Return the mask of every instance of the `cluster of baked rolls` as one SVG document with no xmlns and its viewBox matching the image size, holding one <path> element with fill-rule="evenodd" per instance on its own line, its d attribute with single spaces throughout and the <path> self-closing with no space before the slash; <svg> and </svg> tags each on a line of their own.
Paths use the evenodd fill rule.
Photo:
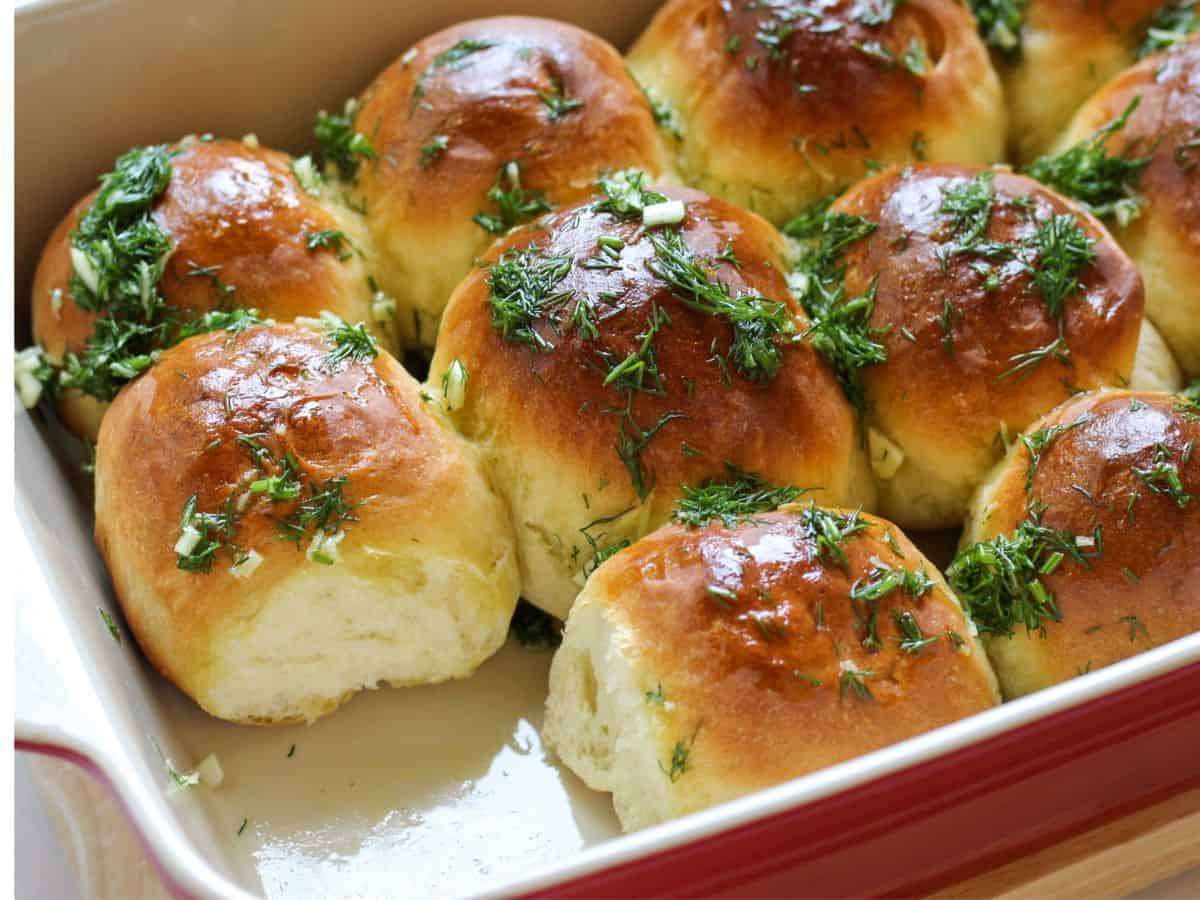
<svg viewBox="0 0 1200 900">
<path fill-rule="evenodd" d="M 46 397 L 69 429 L 95 444 L 95 531 L 127 623 L 151 662 L 213 715 L 240 722 L 312 721 L 362 688 L 466 677 L 502 645 L 513 617 L 565 621 L 550 676 L 545 739 L 592 788 L 611 792 L 625 828 L 650 825 L 890 744 L 1200 629 L 1200 399 L 1184 385 L 1200 368 L 1200 38 L 1200 16 L 1188 2 L 958 4 L 952 0 L 669 0 L 625 57 L 598 37 L 557 21 L 512 17 L 469 21 L 419 41 L 340 111 L 317 115 L 318 154 L 296 158 L 257 143 L 198 137 L 128 151 L 50 237 L 34 280 L 34 346 L 17 356 L 18 389 L 29 406 Z M 959 554 L 941 571 L 904 532 L 965 527 Z"/>
</svg>

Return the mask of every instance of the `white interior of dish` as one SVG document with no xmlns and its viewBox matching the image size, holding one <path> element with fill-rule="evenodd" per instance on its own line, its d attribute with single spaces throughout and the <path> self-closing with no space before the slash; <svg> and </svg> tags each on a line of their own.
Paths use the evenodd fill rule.
<svg viewBox="0 0 1200 900">
<path fill-rule="evenodd" d="M 539 732 L 550 653 L 510 644 L 468 681 L 424 688 L 367 692 L 316 725 L 266 729 L 235 726 L 213 720 L 151 671 L 126 635 L 118 647 L 96 610 L 115 607 L 103 567 L 92 546 L 86 484 L 52 435 L 19 413 L 16 431 L 17 511 L 27 539 L 16 546 L 18 737 L 74 749 L 96 761 L 114 783 L 153 852 L 182 889 L 199 895 L 336 896 L 427 896 L 524 889 L 635 857 L 848 787 L 1200 658 L 1200 635 L 972 719 L 733 804 L 619 840 L 608 796 L 591 792 L 542 751 Z M 527 0 L 499 9 L 480 0 L 453 0 L 434 6 L 367 0 L 350 5 L 228 0 L 184 5 L 145 0 L 34 3 L 16 18 L 16 294 L 18 340 L 26 328 L 26 297 L 39 247 L 63 213 L 128 146 L 208 131 L 233 137 L 254 131 L 266 145 L 303 151 L 314 111 L 337 106 L 416 39 L 455 21 L 504 11 L 549 15 L 588 27 L 623 48 L 646 22 L 655 0 L 611 4 Z M 173 791 L 155 742 L 181 771 L 215 752 L 226 773 L 221 787 Z"/>
</svg>

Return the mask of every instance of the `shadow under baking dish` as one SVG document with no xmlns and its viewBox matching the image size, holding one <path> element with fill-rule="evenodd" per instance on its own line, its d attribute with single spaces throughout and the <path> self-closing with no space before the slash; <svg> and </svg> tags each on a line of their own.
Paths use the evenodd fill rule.
<svg viewBox="0 0 1200 900">
<path fill-rule="evenodd" d="M 210 793 L 209 814 L 227 826 L 229 854 L 255 870 L 267 897 L 367 896 L 388 884 L 396 896 L 462 895 L 576 853 L 585 846 L 620 832 L 607 794 L 593 793 L 543 749 L 539 733 L 551 651 L 524 647 L 512 640 L 469 680 L 433 686 L 365 692 L 314 725 L 264 729 L 237 726 L 211 719 L 179 692 L 161 681 L 161 698 L 180 746 L 192 754 L 191 763 L 216 752 L 225 772 L 224 782 Z"/>
</svg>

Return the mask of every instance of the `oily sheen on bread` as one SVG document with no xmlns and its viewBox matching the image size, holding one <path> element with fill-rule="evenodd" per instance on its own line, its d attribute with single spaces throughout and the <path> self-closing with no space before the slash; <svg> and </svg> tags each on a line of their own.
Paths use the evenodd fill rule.
<svg viewBox="0 0 1200 900">
<path fill-rule="evenodd" d="M 1006 697 L 1016 697 L 1105 666 L 1200 629 L 1200 457 L 1195 451 L 1200 435 L 1200 406 L 1172 394 L 1104 390 L 1075 398 L 1030 426 L 976 496 L 963 540 L 964 551 L 948 570 L 949 578 L 976 619 Z"/>
<path fill-rule="evenodd" d="M 672 0 L 664 4 L 629 53 L 629 67 L 658 106 L 681 176 L 691 185 L 748 208 L 781 225 L 809 204 L 860 179 L 879 165 L 927 159 L 986 165 L 1002 159 L 1006 121 L 1000 85 L 969 13 L 953 0 L 910 0 L 904 3 L 864 3 L 852 0 L 806 4 L 712 0 Z"/>
<path fill-rule="evenodd" d="M 498 17 L 464 22 L 421 40 L 382 73 L 363 93 L 356 128 L 371 139 L 376 158 L 361 166 L 354 192 L 369 211 L 368 223 L 380 253 L 379 283 L 398 302 L 398 321 L 409 345 L 432 346 L 443 309 L 455 286 L 495 237 L 554 205 L 569 204 L 588 194 L 601 171 L 634 166 L 658 175 L 665 165 L 650 105 L 625 70 L 620 54 L 606 41 L 569 24 L 533 17 Z"/>
<path fill-rule="evenodd" d="M 160 156 L 167 179 L 153 200 L 149 218 L 170 243 L 161 276 L 145 289 L 165 299 L 179 322 L 212 310 L 247 307 L 279 320 L 318 316 L 324 309 L 351 322 L 365 321 L 387 344 L 388 333 L 374 324 L 360 219 L 332 196 L 308 193 L 294 172 L 290 156 L 258 145 L 257 141 L 210 140 L 191 137 L 170 148 L 144 148 L 145 156 Z M 84 355 L 97 332 L 97 324 L 110 314 L 107 306 L 82 305 L 85 299 L 73 295 L 72 280 L 79 277 L 70 237 L 96 201 L 99 192 L 92 192 L 77 203 L 48 239 L 35 274 L 32 297 L 33 337 L 51 359 L 61 362 L 67 354 Z M 78 435 L 94 441 L 109 397 L 69 387 L 58 396 L 58 409 L 65 423 Z M 143 160 L 127 180 L 146 179 L 150 162 Z"/>
<path fill-rule="evenodd" d="M 326 331 L 293 325 L 258 326 L 192 338 L 164 353 L 159 363 L 118 395 L 102 425 L 96 459 L 96 537 L 130 628 L 152 664 L 210 713 L 232 721 L 261 724 L 314 720 L 365 687 L 427 683 L 466 676 L 503 643 L 517 598 L 517 566 L 504 508 L 482 472 L 477 455 L 420 399 L 418 385 L 385 350 L 373 356 L 366 331 L 343 325 Z"/>
<path fill-rule="evenodd" d="M 1148 317 L 1157 325 L 1185 371 L 1192 378 L 1200 377 L 1200 300 L 1196 288 L 1200 275 L 1200 143 L 1200 38 L 1194 38 L 1168 52 L 1147 59 L 1106 84 L 1078 112 L 1057 149 L 1065 150 L 1119 117 L 1136 102 L 1125 123 L 1108 141 L 1108 154 L 1148 160 L 1134 187 L 1142 205 L 1135 219 L 1114 227 L 1114 233 L 1138 266 L 1146 282 L 1146 308 Z"/>
<path fill-rule="evenodd" d="M 869 325 L 886 358 L 861 369 L 861 398 L 882 514 L 909 528 L 946 528 L 961 523 L 971 494 L 1002 454 L 1007 439 L 1076 392 L 1100 386 L 1129 384 L 1142 323 L 1143 287 L 1136 268 L 1096 218 L 1028 178 L 1005 171 L 929 163 L 890 170 L 856 185 L 834 203 L 803 267 L 799 286 L 810 305 L 819 305 L 822 292 L 841 290 L 847 298 L 868 297 L 873 303 Z"/>
<path fill-rule="evenodd" d="M 586 574 L 615 547 L 646 534 L 664 521 L 681 486 L 725 474 L 730 464 L 834 502 L 870 502 L 870 485 L 853 415 L 828 365 L 801 336 L 806 324 L 786 288 L 783 239 L 768 223 L 751 213 L 686 188 L 648 189 L 638 173 L 623 173 L 592 200 L 560 210 L 498 242 L 453 294 L 443 322 L 427 388 L 433 394 L 460 393 L 450 414 L 456 426 L 481 447 L 512 513 L 522 564 L 523 597 L 550 613 L 564 618 Z M 647 227 L 643 206 L 674 209 L 674 222 Z"/>
<path fill-rule="evenodd" d="M 898 529 L 884 521 L 858 513 L 800 504 L 733 522 L 667 526 L 612 557 L 593 574 L 572 611 L 552 666 L 544 734 L 559 757 L 593 789 L 610 792 L 623 829 L 635 830 L 783 782 L 987 709 L 998 702 L 995 678 L 963 612 L 937 572 Z"/>
</svg>

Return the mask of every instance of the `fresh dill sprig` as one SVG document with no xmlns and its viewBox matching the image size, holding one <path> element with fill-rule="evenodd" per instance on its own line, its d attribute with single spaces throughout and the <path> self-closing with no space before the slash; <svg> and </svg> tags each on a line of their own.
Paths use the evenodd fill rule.
<svg viewBox="0 0 1200 900">
<path fill-rule="evenodd" d="M 344 493 L 350 479 L 345 476 L 340 476 L 318 483 L 308 482 L 309 495 L 284 519 L 279 522 L 279 528 L 282 536 L 299 544 L 306 535 L 322 533 L 328 535 L 336 534 L 346 523 L 359 521 L 354 513 L 363 503 L 348 503 Z"/>
<path fill-rule="evenodd" d="M 867 402 L 861 374 L 863 368 L 887 361 L 887 349 L 877 340 L 884 332 L 871 326 L 878 280 L 877 275 L 863 295 L 846 299 L 843 283 L 839 283 L 831 290 L 819 279 L 811 280 L 802 302 L 811 322 L 802 337 L 810 340 L 815 348 L 828 359 L 847 397 L 860 414 L 865 413 Z"/>
<path fill-rule="evenodd" d="M 1057 531 L 1043 523 L 1044 506 L 1032 505 L 1025 520 L 1010 534 L 1001 534 L 990 540 L 976 543 L 960 552 L 946 571 L 948 581 L 966 607 L 981 632 L 1001 636 L 1012 636 L 1017 625 L 1023 625 L 1028 633 L 1045 632 L 1045 620 L 1061 621 L 1061 613 L 1053 595 L 1040 579 L 1053 573 L 1068 559 L 1084 567 L 1102 552 L 1103 546 L 1099 526 L 1090 539 L 1079 538 L 1067 531 Z"/>
<path fill-rule="evenodd" d="M 726 480 L 710 479 L 695 487 L 681 485 L 682 496 L 675 502 L 674 520 L 690 527 L 700 527 L 716 519 L 729 528 L 757 513 L 769 511 L 794 501 L 805 493 L 806 489 L 788 485 L 772 485 L 756 473 L 747 471 L 733 463 L 725 461 Z"/>
<path fill-rule="evenodd" d="M 875 675 L 874 670 L 860 670 L 844 664 L 839 677 L 839 698 L 843 700 L 848 693 L 852 693 L 858 700 L 870 700 L 875 698 L 865 680 Z"/>
<path fill-rule="evenodd" d="M 1133 99 L 1120 115 L 1088 137 L 1056 156 L 1043 156 L 1026 168 L 1026 174 L 1074 199 L 1099 218 L 1113 220 L 1122 228 L 1138 216 L 1145 200 L 1136 192 L 1136 185 L 1151 160 L 1151 156 L 1133 157 L 1129 146 L 1121 155 L 1108 155 L 1107 142 L 1123 129 L 1141 101 L 1140 95 Z"/>
<path fill-rule="evenodd" d="M 1046 427 L 1030 433 L 1020 435 L 1020 440 L 1027 450 L 1030 457 L 1027 469 L 1025 487 L 1026 493 L 1031 489 L 1036 472 L 1041 462 L 1042 456 L 1051 443 L 1063 434 L 1083 424 L 1091 419 L 1090 415 L 1084 414 L 1068 425 L 1058 424 Z"/>
<path fill-rule="evenodd" d="M 701 728 L 702 722 L 698 722 L 692 736 L 677 740 L 673 748 L 668 768 L 659 763 L 660 768 L 672 784 L 676 783 L 690 768 L 690 758 L 691 752 Z"/>
<path fill-rule="evenodd" d="M 597 568 L 619 551 L 631 545 L 631 540 L 626 537 L 610 543 L 602 543 L 606 537 L 605 532 L 593 533 L 593 529 L 599 526 L 610 524 L 620 519 L 635 508 L 631 506 L 614 514 L 595 519 L 579 529 L 592 551 L 592 559 L 583 567 L 583 573 L 586 578 Z"/>
<path fill-rule="evenodd" d="M 632 486 L 640 500 L 645 500 L 653 488 L 655 481 L 654 473 L 647 471 L 642 460 L 642 453 L 660 430 L 672 420 L 688 418 L 685 414 L 673 411 L 662 414 L 648 429 L 643 429 L 632 414 L 632 393 L 626 407 L 619 411 L 621 416 L 617 441 L 615 445 L 616 453 L 628 472 Z"/>
<path fill-rule="evenodd" d="M 552 91 L 539 90 L 538 94 L 547 109 L 547 114 L 551 121 L 556 121 L 571 112 L 581 108 L 584 104 L 583 100 L 567 97 L 564 93 L 561 83 L 555 82 Z"/>
<path fill-rule="evenodd" d="M 922 631 L 912 611 L 901 612 L 897 610 L 892 610 L 893 620 L 901 636 L 899 646 L 902 652 L 914 655 L 918 654 L 927 646 L 936 643 L 939 639 L 937 635 L 926 636 Z"/>
<path fill-rule="evenodd" d="M 593 206 L 594 210 L 611 214 L 621 219 L 641 219 L 644 207 L 666 202 L 666 196 L 650 190 L 645 185 L 646 173 L 636 169 L 628 169 L 602 175 L 596 184 L 606 198 Z"/>
<path fill-rule="evenodd" d="M 503 235 L 517 225 L 554 208 L 541 191 L 526 190 L 521 186 L 520 167 L 516 161 L 508 161 L 500 166 L 494 183 L 487 193 L 487 199 L 496 206 L 496 213 L 480 210 L 473 216 L 473 221 L 486 231 L 497 236 Z"/>
<path fill-rule="evenodd" d="M 790 237 L 800 240 L 809 240 L 820 238 L 824 229 L 825 221 L 830 208 L 840 195 L 839 193 L 832 193 L 808 205 L 794 217 L 781 227 L 782 232 Z"/>
<path fill-rule="evenodd" d="M 445 68 L 451 71 L 460 70 L 469 64 L 471 56 L 495 46 L 495 42 L 479 39 L 463 39 L 437 54 L 416 80 L 412 92 L 412 102 L 414 106 L 424 97 L 431 79 L 438 70 Z"/>
<path fill-rule="evenodd" d="M 1179 467 L 1167 445 L 1160 443 L 1155 445 L 1155 452 L 1151 465 L 1147 467 L 1131 467 L 1131 471 L 1151 492 L 1168 498 L 1181 509 L 1186 508 L 1194 498 L 1184 488 Z M 1183 454 L 1185 460 L 1192 454 L 1192 446 L 1190 443 Z"/>
<path fill-rule="evenodd" d="M 789 279 L 789 285 L 810 320 L 809 328 L 800 336 L 810 340 L 815 348 L 829 360 L 848 398 L 861 415 L 866 409 L 865 391 L 861 382 L 861 369 L 887 360 L 886 348 L 876 339 L 882 334 L 871 326 L 878 280 L 874 280 L 863 295 L 850 298 L 845 297 L 843 254 L 852 244 L 873 234 L 878 225 L 861 217 L 839 212 L 826 212 L 821 221 L 818 242 L 803 253 L 796 269 Z M 816 222 L 806 218 L 794 231 L 815 237 L 818 233 Z"/>
<path fill-rule="evenodd" d="M 284 502 L 296 499 L 301 495 L 301 485 L 298 461 L 292 453 L 288 452 L 284 457 L 278 473 L 251 482 L 248 488 L 251 494 L 265 494 L 273 502 Z"/>
<path fill-rule="evenodd" d="M 429 166 L 445 152 L 449 145 L 449 136 L 442 134 L 435 134 L 430 139 L 420 150 L 419 165 L 423 169 Z"/>
<path fill-rule="evenodd" d="M 988 170 L 980 173 L 971 179 L 946 188 L 943 192 L 940 212 L 950 217 L 959 252 L 968 252 L 984 239 L 991 219 L 995 196 L 993 171 Z"/>
<path fill-rule="evenodd" d="M 509 249 L 491 266 L 486 279 L 492 311 L 491 325 L 510 343 L 526 343 L 538 350 L 549 351 L 554 347 L 536 328 L 537 321 L 550 309 L 562 305 L 573 295 L 572 291 L 558 288 L 560 283 L 572 268 L 572 258 L 568 255 L 546 256 L 537 245 L 532 244 L 522 249 Z"/>
<path fill-rule="evenodd" d="M 314 121 L 313 132 L 319 146 L 319 156 L 322 162 L 335 164 L 341 179 L 354 183 L 362 160 L 373 160 L 378 157 L 372 142 L 366 135 L 357 131 L 355 126 L 358 110 L 358 101 L 350 97 L 346 102 L 341 113 L 330 114 L 323 110 L 318 113 Z"/>
<path fill-rule="evenodd" d="M 306 233 L 306 248 L 310 250 L 326 249 L 335 254 L 340 261 L 344 261 L 350 258 L 352 254 L 346 247 L 350 242 L 342 231 L 334 229 L 322 229 L 317 231 Z"/>
<path fill-rule="evenodd" d="M 1095 260 L 1094 240 L 1087 237 L 1074 214 L 1065 213 L 1054 215 L 1041 223 L 1029 246 L 1036 255 L 1034 260 L 1025 264 L 1030 275 L 1033 289 L 1041 295 L 1052 318 L 1061 322 L 1066 300 L 1081 288 L 1079 277 L 1081 271 Z"/>
<path fill-rule="evenodd" d="M 843 548 L 844 542 L 851 537 L 865 530 L 869 527 L 867 522 L 859 518 L 859 510 L 844 514 L 821 508 L 811 503 L 800 512 L 802 524 L 812 537 L 816 546 L 817 558 L 830 560 L 845 571 L 849 571 L 849 562 Z"/>
<path fill-rule="evenodd" d="M 230 495 L 216 512 L 203 512 L 198 509 L 198 494 L 193 494 L 186 501 L 182 512 L 179 538 L 175 545 L 177 568 L 184 571 L 207 573 L 211 571 L 214 559 L 219 550 L 226 549 L 238 560 L 244 555 L 234 542 L 240 515 L 234 495 Z"/>
<path fill-rule="evenodd" d="M 149 215 L 154 202 L 166 189 L 172 175 L 171 154 L 165 144 L 131 149 L 117 160 L 113 171 L 102 176 L 100 191 L 69 237 L 72 272 L 69 284 L 71 297 L 78 306 L 89 311 L 109 309 L 110 313 L 145 323 L 152 322 L 164 303 L 156 290 L 173 246 L 170 238 Z"/>
<path fill-rule="evenodd" d="M 1196 0 L 1172 0 L 1164 5 L 1151 20 L 1144 38 L 1137 48 L 1136 57 L 1140 59 L 1171 48 L 1185 40 L 1191 34 L 1200 30 L 1200 13 L 1197 9 Z"/>
<path fill-rule="evenodd" d="M 1022 49 L 1022 33 L 1025 11 L 1028 0 L 968 0 L 967 4 L 975 16 L 979 33 L 988 45 L 997 50 L 1006 61 L 1015 62 L 1020 56 Z"/>
<path fill-rule="evenodd" d="M 669 285 L 675 295 L 690 308 L 725 319 L 732 327 L 734 335 L 727 354 L 741 375 L 751 381 L 766 382 L 774 378 L 782 364 L 781 342 L 790 340 L 795 331 L 795 326 L 786 304 L 752 294 L 732 295 L 727 284 L 714 278 L 709 265 L 692 253 L 679 230 L 667 229 L 648 234 L 657 258 L 646 264 L 650 271 Z"/>
<path fill-rule="evenodd" d="M 665 309 L 653 305 L 646 331 L 638 336 L 640 342 L 635 350 L 610 368 L 603 381 L 604 386 L 624 391 L 634 391 L 658 394 L 665 394 L 664 381 L 658 368 L 654 342 L 660 328 L 671 321 Z"/>
<path fill-rule="evenodd" d="M 325 363 L 328 370 L 335 370 L 343 363 L 349 361 L 364 363 L 370 362 L 378 356 L 378 347 L 375 339 L 367 329 L 365 323 L 361 322 L 356 325 L 352 325 L 332 315 L 323 316 L 327 324 L 326 337 L 335 347 L 327 354 Z"/>
</svg>

